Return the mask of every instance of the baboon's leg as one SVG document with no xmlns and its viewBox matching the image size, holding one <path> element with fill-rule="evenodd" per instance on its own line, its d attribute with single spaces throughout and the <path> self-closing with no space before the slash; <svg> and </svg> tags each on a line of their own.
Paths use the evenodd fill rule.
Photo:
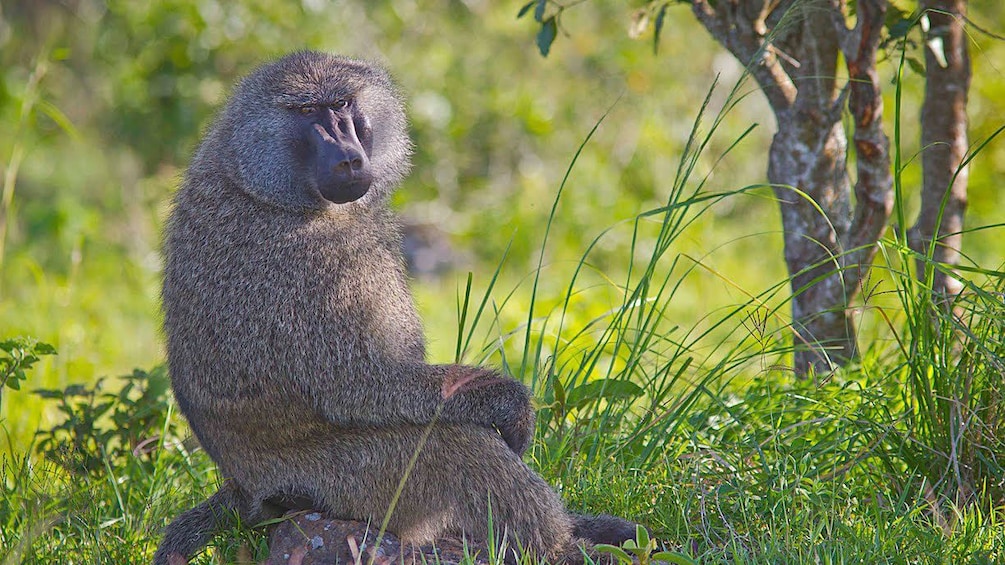
<svg viewBox="0 0 1005 565">
<path fill-rule="evenodd" d="M 573 546 L 572 521 L 559 496 L 510 449 L 496 432 L 473 426 L 435 425 L 430 431 L 393 509 L 388 529 L 408 541 L 426 543 L 445 535 L 462 535 L 476 543 L 485 543 L 492 538 L 498 545 L 505 538 L 509 548 L 528 551 L 540 557 L 556 557 Z M 326 483 L 316 484 L 315 491 L 324 501 L 325 510 L 338 517 L 382 523 L 394 493 L 425 431 L 422 427 L 376 430 L 371 433 L 334 437 L 330 459 L 338 468 Z"/>
<path fill-rule="evenodd" d="M 217 532 L 237 525 L 238 519 L 248 524 L 253 524 L 270 517 L 270 511 L 263 508 L 260 501 L 251 501 L 232 480 L 226 480 L 218 491 L 202 503 L 182 514 L 170 523 L 165 530 L 163 539 L 154 557 L 154 565 L 175 565 L 187 563 L 189 558 L 204 547 Z"/>
<path fill-rule="evenodd" d="M 594 544 L 607 544 L 619 546 L 626 540 L 636 538 L 636 524 L 627 520 L 610 515 L 604 514 L 593 516 L 572 514 L 574 525 L 573 531 L 575 537 L 588 540 Z"/>
</svg>

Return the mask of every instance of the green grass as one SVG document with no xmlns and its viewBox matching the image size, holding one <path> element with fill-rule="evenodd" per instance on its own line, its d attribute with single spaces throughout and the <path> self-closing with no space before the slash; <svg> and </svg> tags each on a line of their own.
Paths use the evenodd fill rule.
<svg viewBox="0 0 1005 565">
<path fill-rule="evenodd" d="M 641 379 L 651 358 L 613 365 L 618 372 L 633 366 L 638 388 L 618 388 L 624 373 L 615 373 L 607 394 L 572 378 L 583 365 L 571 363 L 540 376 L 536 390 L 543 403 L 539 439 L 528 457 L 576 511 L 613 513 L 644 521 L 668 548 L 691 555 L 703 563 L 997 563 L 1005 559 L 1005 530 L 1000 495 L 986 488 L 965 505 L 955 496 L 933 421 L 925 423 L 920 405 L 942 397 L 915 389 L 925 375 L 938 387 L 934 372 L 909 377 L 911 362 L 898 350 L 871 348 L 860 365 L 820 383 L 796 380 L 769 360 L 784 354 L 770 351 L 762 370 L 751 370 L 746 352 L 725 354 L 748 369 L 717 374 L 721 361 L 709 367 L 679 359 L 669 363 L 678 379 Z M 123 563 L 148 561 L 165 522 L 213 491 L 218 477 L 206 455 L 175 443 L 184 430 L 167 430 L 148 457 L 136 457 L 127 448 L 104 454 L 91 472 L 73 473 L 49 460 L 4 452 L 4 483 L 0 493 L 0 563 Z M 242 542 L 262 551 L 262 535 L 243 531 L 220 537 L 216 547 L 198 558 L 197 563 L 231 562 Z M 914 331 L 901 311 L 900 340 L 934 348 L 943 344 L 932 331 Z M 1001 437 L 979 434 L 963 438 L 961 447 L 1001 454 Z M 160 394 L 152 404 L 164 410 L 164 423 L 149 423 L 150 434 L 176 419 L 169 398 Z M 971 425 L 991 426 L 998 421 L 984 409 L 974 409 Z M 983 345 L 995 345 L 1002 332 L 983 333 L 972 324 Z M 966 348 L 947 344 L 960 362 L 973 358 Z M 1001 379 L 985 381 L 985 392 L 1001 394 Z M 986 288 L 998 301 L 992 304 L 1002 312 L 1001 289 Z M 136 428 L 105 425 L 120 436 Z M 556 383 L 561 383 L 564 406 L 556 398 Z M 533 332 L 531 341 L 550 338 L 547 334 Z M 584 389 L 601 400 L 584 401 Z M 142 395 L 133 394 L 126 404 L 135 405 Z M 982 317 L 1000 325 L 1001 316 Z M 986 362 L 1002 362 L 1000 352 Z M 26 392 L 7 392 L 6 400 Z"/>
</svg>

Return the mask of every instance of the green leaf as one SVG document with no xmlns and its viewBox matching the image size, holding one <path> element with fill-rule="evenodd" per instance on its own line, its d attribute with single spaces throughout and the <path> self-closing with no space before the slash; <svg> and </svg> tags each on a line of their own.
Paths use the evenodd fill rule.
<svg viewBox="0 0 1005 565">
<path fill-rule="evenodd" d="M 651 541 L 649 535 L 648 530 L 641 525 L 642 524 L 637 524 L 636 531 L 636 538 L 638 546 L 643 549 L 648 551 L 649 546 Z"/>
<path fill-rule="evenodd" d="M 551 46 L 557 35 L 557 22 L 553 16 L 542 23 L 541 29 L 537 35 L 536 42 L 540 52 L 543 57 L 547 57 L 550 51 Z"/>
<path fill-rule="evenodd" d="M 651 561 L 670 563 L 676 565 L 696 565 L 696 561 L 683 554 L 675 552 L 664 551 L 662 552 L 657 552 L 650 556 Z"/>
<path fill-rule="evenodd" d="M 921 76 L 926 76 L 926 69 L 923 63 L 918 59 L 914 57 L 907 57 L 906 61 L 910 69 L 916 73 Z"/>
<path fill-rule="evenodd" d="M 79 141 L 81 137 L 77 129 L 66 115 L 58 108 L 54 105 L 46 101 L 42 100 L 38 102 L 38 108 L 55 123 L 75 141 Z"/>
<path fill-rule="evenodd" d="M 57 351 L 55 347 L 47 343 L 41 342 L 35 343 L 34 350 L 38 355 L 56 355 Z"/>
<path fill-rule="evenodd" d="M 629 554 L 619 547 L 607 544 L 598 544 L 593 547 L 596 551 L 609 554 L 615 557 L 619 562 L 628 564 L 632 563 L 632 559 Z"/>
<path fill-rule="evenodd" d="M 553 381 L 553 393 L 555 401 L 559 406 L 563 408 L 563 412 L 567 401 L 565 389 L 561 382 L 557 377 Z"/>
<path fill-rule="evenodd" d="M 534 14 L 534 19 L 539 22 L 544 23 L 544 16 L 547 4 L 547 0 L 537 0 L 537 3 Z"/>
<path fill-rule="evenodd" d="M 77 397 L 88 396 L 92 394 L 90 390 L 83 384 L 71 384 L 65 388 L 63 394 L 67 397 Z M 98 387 L 96 383 L 95 389 L 96 391 Z"/>
<path fill-rule="evenodd" d="M 31 392 L 37 396 L 44 399 L 58 399 L 63 398 L 63 392 L 59 390 L 51 389 L 37 389 Z"/>
<path fill-rule="evenodd" d="M 893 39 L 899 39 L 907 36 L 913 26 L 912 20 L 903 18 L 898 20 L 891 25 L 888 26 L 888 30 L 889 36 Z"/>
<path fill-rule="evenodd" d="M 665 17 L 669 4 L 663 4 L 657 14 L 654 24 L 654 39 L 653 48 L 654 54 L 658 53 L 658 49 L 662 30 L 665 22 Z"/>
<path fill-rule="evenodd" d="M 895 2 L 888 2 L 884 24 L 889 29 L 891 28 L 902 20 L 910 19 L 912 15 L 911 12 L 904 10 L 897 6 Z"/>
<path fill-rule="evenodd" d="M 531 7 L 538 3 L 538 0 L 532 0 L 522 6 L 518 13 L 517 18 L 518 19 L 522 18 L 529 11 Z"/>
<path fill-rule="evenodd" d="M 568 392 L 568 405 L 577 408 L 581 408 L 592 402 L 602 399 L 610 401 L 636 399 L 644 393 L 643 389 L 630 381 L 606 379 L 600 379 L 580 385 Z"/>
<path fill-rule="evenodd" d="M 155 398 L 159 398 L 167 393 L 170 388 L 170 380 L 162 364 L 145 375 L 147 385 L 145 395 Z"/>
</svg>

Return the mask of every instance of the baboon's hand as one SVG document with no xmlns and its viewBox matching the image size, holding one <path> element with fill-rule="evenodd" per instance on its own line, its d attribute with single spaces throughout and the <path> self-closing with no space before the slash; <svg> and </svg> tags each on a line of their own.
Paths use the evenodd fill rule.
<svg viewBox="0 0 1005 565">
<path fill-rule="evenodd" d="M 460 423 L 474 423 L 496 429 L 510 448 L 519 455 L 523 454 L 529 446 L 533 436 L 535 416 L 528 389 L 520 382 L 503 376 L 489 369 L 457 365 L 436 367 L 443 372 L 442 395 L 445 401 L 443 417 L 445 421 Z"/>
</svg>

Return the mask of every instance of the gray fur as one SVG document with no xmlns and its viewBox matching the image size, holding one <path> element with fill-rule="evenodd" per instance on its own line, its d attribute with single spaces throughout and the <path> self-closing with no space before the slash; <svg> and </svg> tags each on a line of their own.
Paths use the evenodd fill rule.
<svg viewBox="0 0 1005 565">
<path fill-rule="evenodd" d="M 426 364 L 422 328 L 407 286 L 398 227 L 386 201 L 408 170 L 410 148 L 401 101 L 386 73 L 373 65 L 325 54 L 303 51 L 265 65 L 242 81 L 204 138 L 177 193 L 166 233 L 163 297 L 168 359 L 175 398 L 205 450 L 218 465 L 225 482 L 219 492 L 169 525 L 154 561 L 159 565 L 187 560 L 237 516 L 251 524 L 306 503 L 339 518 L 380 522 L 425 430 L 438 414 L 390 519 L 390 529 L 407 541 L 427 542 L 444 535 L 462 535 L 481 543 L 489 538 L 489 507 L 499 535 L 543 558 L 559 558 L 575 546 L 574 521 L 555 492 L 520 459 L 533 434 L 534 414 L 525 385 L 484 368 Z M 298 143 L 296 108 L 300 106 L 350 98 L 372 126 L 372 148 L 368 154 L 373 183 L 360 199 L 339 205 L 323 198 Z"/>
</svg>

